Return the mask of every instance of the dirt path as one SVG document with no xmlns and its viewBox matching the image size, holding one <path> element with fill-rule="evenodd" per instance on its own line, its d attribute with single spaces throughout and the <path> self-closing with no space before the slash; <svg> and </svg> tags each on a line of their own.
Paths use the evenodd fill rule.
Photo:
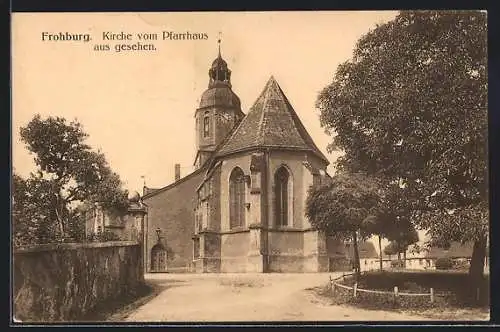
<svg viewBox="0 0 500 332">
<path fill-rule="evenodd" d="M 207 274 L 199 275 L 177 274 L 153 274 L 145 276 L 147 281 L 160 288 L 159 294 L 148 302 L 135 309 L 126 317 L 126 321 L 145 322 L 234 321 L 347 321 L 351 320 L 360 321 L 389 321 L 422 320 L 424 318 L 394 312 L 366 310 L 348 307 L 330 305 L 313 293 L 311 288 L 324 286 L 331 274 Z"/>
</svg>

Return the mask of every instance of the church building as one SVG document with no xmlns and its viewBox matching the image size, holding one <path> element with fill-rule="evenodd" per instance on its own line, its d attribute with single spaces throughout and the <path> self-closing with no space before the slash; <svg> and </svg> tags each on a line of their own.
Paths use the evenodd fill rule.
<svg viewBox="0 0 500 332">
<path fill-rule="evenodd" d="M 181 178 L 177 164 L 175 182 L 163 188 L 145 188 L 141 202 L 146 206 L 145 228 L 146 270 L 150 272 L 160 271 L 185 272 L 312 272 L 328 271 L 333 260 L 345 257 L 343 245 L 331 239 L 326 238 L 312 228 L 304 213 L 308 187 L 328 180 L 329 176 L 326 171 L 329 161 L 314 143 L 276 79 L 271 76 L 251 107 L 245 114 L 241 108 L 240 99 L 232 89 L 231 71 L 219 51 L 218 57 L 212 62 L 209 72 L 208 89 L 202 94 L 200 103 L 194 114 L 196 123 L 196 144 L 195 171 Z"/>
</svg>

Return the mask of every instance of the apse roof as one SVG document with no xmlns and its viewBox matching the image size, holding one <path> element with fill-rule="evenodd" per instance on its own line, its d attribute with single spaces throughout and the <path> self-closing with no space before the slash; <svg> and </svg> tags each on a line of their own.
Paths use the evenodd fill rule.
<svg viewBox="0 0 500 332">
<path fill-rule="evenodd" d="M 273 76 L 271 76 L 262 92 L 253 105 L 248 113 L 242 120 L 238 126 L 222 144 L 218 150 L 217 156 L 223 156 L 237 152 L 244 151 L 256 148 L 268 148 L 289 149 L 309 151 L 313 153 L 328 163 L 328 160 L 315 144 L 282 90 Z"/>
</svg>

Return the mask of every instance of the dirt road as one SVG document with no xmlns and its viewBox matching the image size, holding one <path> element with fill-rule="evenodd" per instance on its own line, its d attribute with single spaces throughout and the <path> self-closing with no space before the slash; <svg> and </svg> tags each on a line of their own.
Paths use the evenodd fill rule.
<svg viewBox="0 0 500 332">
<path fill-rule="evenodd" d="M 389 321 L 421 320 L 424 318 L 393 312 L 366 310 L 348 307 L 330 305 L 326 299 L 318 297 L 311 289 L 325 285 L 331 274 L 318 273 L 316 274 L 158 274 L 148 274 L 145 279 L 160 289 L 160 293 L 148 302 L 137 308 L 127 315 L 126 321 L 143 322 L 178 322 L 201 321 L 207 322 L 266 321 Z"/>
</svg>

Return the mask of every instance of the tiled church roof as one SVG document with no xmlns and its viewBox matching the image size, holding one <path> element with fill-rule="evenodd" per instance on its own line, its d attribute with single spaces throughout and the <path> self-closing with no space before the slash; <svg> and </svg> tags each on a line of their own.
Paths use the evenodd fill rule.
<svg viewBox="0 0 500 332">
<path fill-rule="evenodd" d="M 217 156 L 222 156 L 237 152 L 261 147 L 266 148 L 278 148 L 310 151 L 328 163 L 328 159 L 324 155 L 316 146 L 280 87 L 272 75 L 264 89 L 248 113 L 242 120 L 238 126 L 221 145 L 217 152 Z"/>
</svg>

